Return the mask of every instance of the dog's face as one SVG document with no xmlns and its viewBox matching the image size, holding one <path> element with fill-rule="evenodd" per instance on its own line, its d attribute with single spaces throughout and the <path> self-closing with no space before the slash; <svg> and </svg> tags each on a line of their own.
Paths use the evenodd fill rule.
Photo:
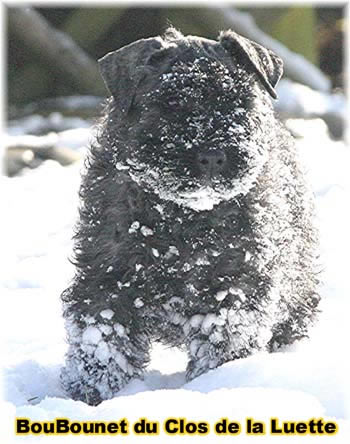
<svg viewBox="0 0 350 444">
<path fill-rule="evenodd" d="M 257 177 L 266 159 L 267 154 L 266 145 L 261 129 L 270 110 L 259 95 L 258 89 L 254 89 L 254 79 L 243 70 L 237 69 L 234 76 L 222 63 L 203 57 L 188 65 L 180 61 L 169 72 L 161 75 L 158 88 L 148 92 L 141 97 L 139 103 L 134 104 L 138 122 L 133 124 L 131 128 L 133 148 L 127 161 L 134 180 L 156 193 L 161 197 L 197 209 L 209 209 L 219 202 L 247 192 Z"/>
<path fill-rule="evenodd" d="M 128 149 L 121 168 L 127 168 L 131 177 L 146 190 L 157 194 L 163 199 L 174 201 L 184 206 L 197 210 L 208 210 L 220 202 L 248 192 L 258 176 L 268 156 L 268 142 L 266 138 L 266 126 L 273 115 L 266 91 L 260 85 L 254 73 L 246 70 L 243 63 L 229 63 L 223 48 L 216 50 L 215 57 L 198 45 L 187 45 L 185 50 L 171 48 L 149 61 L 149 67 L 139 84 L 124 120 Z"/>
</svg>

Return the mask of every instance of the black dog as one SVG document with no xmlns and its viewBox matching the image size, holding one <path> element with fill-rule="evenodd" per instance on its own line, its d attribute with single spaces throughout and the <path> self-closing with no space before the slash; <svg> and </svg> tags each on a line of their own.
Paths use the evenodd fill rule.
<svg viewBox="0 0 350 444">
<path fill-rule="evenodd" d="M 306 335 L 308 325 L 313 320 L 318 302 L 315 260 L 317 240 L 312 223 L 313 205 L 297 160 L 292 138 L 274 116 L 270 96 L 277 97 L 274 88 L 282 73 L 282 61 L 273 53 L 231 31 L 221 33 L 218 42 L 191 36 L 186 37 L 171 28 L 164 36 L 138 41 L 100 59 L 101 72 L 111 94 L 96 143 L 91 147 L 81 188 L 81 204 L 75 251 L 77 272 L 74 281 L 62 296 L 68 333 L 69 349 L 62 377 L 64 386 L 73 398 L 95 404 L 112 397 L 132 378 L 141 376 L 148 361 L 151 341 L 160 341 L 169 345 L 186 347 L 189 358 L 186 376 L 191 379 L 228 361 L 247 356 L 259 350 L 274 350 Z"/>
</svg>

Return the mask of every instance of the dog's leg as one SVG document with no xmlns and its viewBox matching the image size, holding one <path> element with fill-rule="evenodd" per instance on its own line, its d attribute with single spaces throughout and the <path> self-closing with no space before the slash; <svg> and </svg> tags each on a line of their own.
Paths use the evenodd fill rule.
<svg viewBox="0 0 350 444">
<path fill-rule="evenodd" d="M 251 310 L 237 309 L 232 310 L 222 309 L 220 313 L 210 313 L 206 315 L 194 315 L 184 326 L 189 358 L 186 374 L 187 380 L 191 380 L 196 377 L 227 362 L 237 359 L 245 357 L 255 352 L 266 349 L 268 342 L 271 338 L 271 318 L 268 311 L 264 312 Z"/>
<path fill-rule="evenodd" d="M 234 359 L 233 353 L 230 350 L 230 346 L 225 339 L 226 333 L 223 329 L 213 329 L 211 335 L 203 334 L 200 330 L 196 332 L 191 332 L 191 340 L 188 347 L 189 360 L 186 371 L 186 379 L 191 380 L 200 375 L 207 372 L 212 369 L 216 368 L 224 363 Z"/>
<path fill-rule="evenodd" d="M 142 377 L 143 370 L 149 359 L 149 342 L 148 337 L 135 329 L 129 329 L 118 323 L 113 323 L 108 320 L 111 310 L 107 309 L 101 312 L 106 316 L 103 322 L 97 322 L 89 316 L 81 317 L 79 321 L 70 319 L 66 320 L 68 336 L 69 348 L 66 358 L 66 366 L 63 370 L 61 377 L 63 386 L 73 399 L 80 400 L 91 405 L 97 405 L 102 401 L 111 398 L 133 378 Z"/>
</svg>

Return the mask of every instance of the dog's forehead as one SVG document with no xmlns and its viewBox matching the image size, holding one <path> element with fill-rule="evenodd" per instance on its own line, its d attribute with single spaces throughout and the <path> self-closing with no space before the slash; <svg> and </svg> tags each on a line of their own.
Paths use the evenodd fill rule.
<svg viewBox="0 0 350 444">
<path fill-rule="evenodd" d="M 202 52 L 201 47 L 203 43 L 212 45 L 211 48 L 215 48 L 216 43 L 206 39 L 202 42 L 195 38 L 193 38 L 195 45 L 187 46 L 187 50 L 175 49 L 173 53 L 169 55 L 170 63 L 164 64 L 159 73 L 159 83 L 155 89 L 157 91 L 170 91 L 180 96 L 188 94 L 191 95 L 196 91 L 201 93 L 204 96 L 211 91 L 217 94 L 222 94 L 222 100 L 229 91 L 237 93 L 236 87 L 240 89 L 246 84 L 251 85 L 251 76 L 245 70 L 238 66 L 228 63 L 225 58 L 218 57 L 216 51 L 211 54 L 205 47 Z"/>
<path fill-rule="evenodd" d="M 184 38 L 188 41 L 188 43 L 194 46 L 197 46 L 205 48 L 211 47 L 215 47 L 216 48 L 220 46 L 220 44 L 216 41 L 202 37 L 189 35 Z"/>
<path fill-rule="evenodd" d="M 181 39 L 175 40 L 169 42 L 169 46 L 166 48 L 177 55 L 179 59 L 191 55 L 195 58 L 200 57 L 205 57 L 208 59 L 212 59 L 224 61 L 226 58 L 226 63 L 228 60 L 226 52 L 220 43 L 216 41 L 202 37 L 194 36 L 188 35 L 190 36 L 185 36 Z"/>
</svg>

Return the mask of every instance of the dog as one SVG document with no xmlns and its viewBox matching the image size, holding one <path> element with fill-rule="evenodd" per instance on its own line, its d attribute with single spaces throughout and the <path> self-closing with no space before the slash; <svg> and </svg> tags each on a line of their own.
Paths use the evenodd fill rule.
<svg viewBox="0 0 350 444">
<path fill-rule="evenodd" d="M 149 359 L 149 351 L 153 340 L 184 349 L 189 353 L 186 377 L 190 380 L 225 363 L 263 350 L 274 351 L 306 336 L 318 312 L 317 234 L 313 222 L 313 199 L 304 177 L 291 136 L 275 116 L 271 100 L 276 98 L 275 87 L 282 74 L 282 60 L 272 52 L 230 30 L 221 32 L 217 41 L 182 34 L 171 27 L 162 37 L 143 39 L 108 54 L 99 61 L 102 76 L 110 93 L 96 139 L 89 151 L 80 191 L 81 207 L 75 238 L 75 278 L 62 295 L 69 347 L 62 375 L 63 386 L 72 398 L 94 405 L 113 397 L 133 378 L 141 378 Z"/>
</svg>

